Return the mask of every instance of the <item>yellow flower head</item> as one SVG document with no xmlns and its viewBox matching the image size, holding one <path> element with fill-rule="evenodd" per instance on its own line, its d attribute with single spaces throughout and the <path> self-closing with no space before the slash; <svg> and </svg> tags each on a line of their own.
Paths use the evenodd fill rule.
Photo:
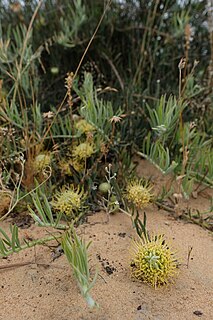
<svg viewBox="0 0 213 320">
<path fill-rule="evenodd" d="M 78 158 L 74 158 L 71 162 L 71 164 L 75 170 L 79 173 L 83 171 L 85 166 L 85 164 L 81 159 L 79 160 Z"/>
<path fill-rule="evenodd" d="M 87 133 L 95 131 L 95 128 L 84 119 L 82 119 L 78 121 L 75 126 L 76 126 L 76 129 L 80 131 L 82 133 Z"/>
<path fill-rule="evenodd" d="M 84 159 L 88 158 L 93 154 L 95 153 L 94 147 L 91 143 L 85 142 L 83 143 L 82 143 L 74 147 L 73 152 L 73 157 L 75 158 Z"/>
<path fill-rule="evenodd" d="M 175 255 L 175 253 L 171 251 L 163 236 L 159 235 L 160 236 L 153 236 L 150 240 L 146 240 L 143 236 L 139 241 L 135 241 L 133 249 L 134 255 L 131 264 L 131 272 L 132 276 L 141 281 L 150 284 L 155 287 L 163 285 L 168 283 L 171 278 L 177 274 L 177 261 Z"/>
<path fill-rule="evenodd" d="M 51 154 L 49 153 L 42 153 L 38 154 L 35 158 L 34 163 L 34 168 L 36 173 L 39 173 L 40 172 L 48 166 L 50 165 L 51 161 Z"/>
<path fill-rule="evenodd" d="M 147 183 L 146 181 L 144 184 L 143 180 L 133 180 L 127 185 L 126 192 L 126 198 L 137 207 L 139 208 L 143 207 L 148 204 L 151 200 L 153 196 L 151 192 L 152 187 L 150 187 Z"/>
<path fill-rule="evenodd" d="M 69 185 L 71 186 L 63 186 L 60 192 L 56 193 L 51 203 L 54 209 L 63 213 L 69 216 L 75 216 L 83 207 L 86 198 L 86 194 L 83 189 L 81 191 L 79 187 L 76 190 L 73 185 Z"/>
<path fill-rule="evenodd" d="M 64 174 L 70 176 L 72 176 L 72 172 L 70 166 L 70 161 L 68 161 L 64 159 L 62 159 L 59 163 L 59 167 L 63 175 Z"/>
</svg>

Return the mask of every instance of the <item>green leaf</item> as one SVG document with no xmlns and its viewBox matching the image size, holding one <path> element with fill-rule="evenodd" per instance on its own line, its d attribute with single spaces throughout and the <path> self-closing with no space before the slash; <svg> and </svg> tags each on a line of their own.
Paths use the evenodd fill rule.
<svg viewBox="0 0 213 320">
<path fill-rule="evenodd" d="M 92 307 L 97 306 L 96 302 L 92 298 L 89 293 L 89 292 L 94 285 L 97 277 L 97 274 L 93 279 L 91 283 L 90 278 L 90 271 L 88 261 L 88 255 L 87 251 L 90 243 L 86 245 L 84 241 L 80 240 L 76 233 L 74 229 L 72 228 L 71 232 L 68 232 L 63 236 L 61 244 L 68 261 L 70 265 L 73 270 L 73 273 L 76 279 L 82 294 L 85 299 L 91 308 Z"/>
</svg>

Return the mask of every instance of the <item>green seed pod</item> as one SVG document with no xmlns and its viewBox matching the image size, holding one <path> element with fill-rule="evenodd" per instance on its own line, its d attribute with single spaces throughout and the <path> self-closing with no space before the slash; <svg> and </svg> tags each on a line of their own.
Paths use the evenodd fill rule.
<svg viewBox="0 0 213 320">
<path fill-rule="evenodd" d="M 109 183 L 107 182 L 102 183 L 100 184 L 98 189 L 101 193 L 106 194 L 107 194 L 111 187 Z"/>
<path fill-rule="evenodd" d="M 120 207 L 119 203 L 116 196 L 114 195 L 113 194 L 110 198 L 109 209 L 110 207 L 110 213 L 113 214 L 117 212 L 117 211 Z"/>
<path fill-rule="evenodd" d="M 110 200 L 112 203 L 117 201 L 117 197 L 115 195 L 111 195 Z"/>
<path fill-rule="evenodd" d="M 57 67 L 52 67 L 50 70 L 53 75 L 57 75 L 59 72 L 59 68 Z"/>
</svg>

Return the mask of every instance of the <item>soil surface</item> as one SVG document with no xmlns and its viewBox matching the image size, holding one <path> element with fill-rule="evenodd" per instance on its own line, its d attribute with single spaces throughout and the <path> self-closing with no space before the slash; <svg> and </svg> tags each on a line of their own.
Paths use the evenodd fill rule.
<svg viewBox="0 0 213 320">
<path fill-rule="evenodd" d="M 0 299 L 1 303 L 0 314 L 0 320 L 121 320 L 195 320 L 199 318 L 203 320 L 213 320 L 213 250 L 212 233 L 199 226 L 176 218 L 173 214 L 152 205 L 146 208 L 148 223 L 148 229 L 152 232 L 163 233 L 172 245 L 178 251 L 179 261 L 181 262 L 180 271 L 173 284 L 155 290 L 147 285 L 131 279 L 129 267 L 131 258 L 130 251 L 132 240 L 137 235 L 132 227 L 129 217 L 119 212 L 109 217 L 103 212 L 96 213 L 88 217 L 88 221 L 79 228 L 79 234 L 88 241 L 93 240 L 90 249 L 90 265 L 93 274 L 97 267 L 99 275 L 96 284 L 90 293 L 100 306 L 98 309 L 89 309 L 80 294 L 74 278 L 64 255 L 60 256 L 53 261 L 53 255 L 50 247 L 42 246 L 25 250 L 0 261 Z M 204 211 L 209 208 L 209 197 L 213 194 L 208 190 L 207 195 L 202 194 L 195 199 L 182 203 L 182 207 L 200 210 Z M 144 161 L 137 172 L 146 176 L 151 176 L 156 188 L 155 193 L 162 189 L 163 177 Z M 31 237 L 35 239 L 48 234 L 47 230 L 33 226 L 20 232 L 23 237 Z M 10 222 L 0 222 L 0 226 L 7 230 Z"/>
</svg>

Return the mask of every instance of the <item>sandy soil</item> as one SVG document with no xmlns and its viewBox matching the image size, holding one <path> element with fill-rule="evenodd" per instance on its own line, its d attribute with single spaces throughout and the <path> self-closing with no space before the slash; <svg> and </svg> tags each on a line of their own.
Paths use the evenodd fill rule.
<svg viewBox="0 0 213 320">
<path fill-rule="evenodd" d="M 98 268 L 99 276 L 96 284 L 91 293 L 93 297 L 100 305 L 100 309 L 90 310 L 81 296 L 66 259 L 63 255 L 53 262 L 50 248 L 41 246 L 11 256 L 7 259 L 0 260 L 0 275 L 1 279 L 0 296 L 1 305 L 0 312 L 0 320 L 121 320 L 191 320 L 199 318 L 209 320 L 213 319 L 213 249 L 212 234 L 199 226 L 175 219 L 171 214 L 162 210 L 158 210 L 155 206 L 147 207 L 148 226 L 149 230 L 165 234 L 172 244 L 178 251 L 181 263 L 180 272 L 174 284 L 156 290 L 149 286 L 131 279 L 129 271 L 131 239 L 136 235 L 132 227 L 130 219 L 122 213 L 118 213 L 110 217 L 108 223 L 106 213 L 100 212 L 88 217 L 88 222 L 81 226 L 79 232 L 87 240 L 93 240 L 90 249 L 90 264 L 93 271 Z M 32 225 L 29 229 L 21 230 L 21 234 L 26 237 L 26 233 L 34 238 L 38 238 L 46 233 L 46 229 L 42 229 Z M 198 198 L 192 202 L 194 207 L 206 209 L 208 202 L 203 198 Z M 2 269 L 2 266 L 8 266 L 29 261 L 28 265 Z M 188 269 L 187 264 L 188 252 L 192 246 Z M 8 222 L 2 222 L 1 227 L 8 228 Z M 157 179 L 157 175 L 153 174 L 154 179 Z"/>
</svg>

